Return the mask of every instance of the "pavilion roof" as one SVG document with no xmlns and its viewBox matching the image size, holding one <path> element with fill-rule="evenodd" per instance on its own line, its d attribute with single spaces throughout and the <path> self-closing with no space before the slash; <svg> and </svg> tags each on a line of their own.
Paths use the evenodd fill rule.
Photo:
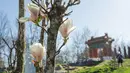
<svg viewBox="0 0 130 73">
<path fill-rule="evenodd" d="M 87 45 L 99 43 L 112 42 L 113 40 L 110 36 L 109 38 L 107 34 L 106 34 L 103 36 L 93 38 L 95 37 L 90 37 L 92 38 L 84 43 L 87 44 L 89 44 Z"/>
</svg>

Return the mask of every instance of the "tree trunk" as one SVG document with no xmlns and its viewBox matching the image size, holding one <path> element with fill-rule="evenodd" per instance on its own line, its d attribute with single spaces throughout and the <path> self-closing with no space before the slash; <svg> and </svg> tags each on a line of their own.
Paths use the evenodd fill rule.
<svg viewBox="0 0 130 73">
<path fill-rule="evenodd" d="M 39 41 L 43 46 L 44 42 L 44 28 L 41 28 L 40 39 Z M 45 26 L 45 19 L 43 19 L 42 22 L 42 27 Z"/>
<path fill-rule="evenodd" d="M 58 19 L 54 18 L 50 21 L 51 26 L 48 31 L 49 31 L 48 35 L 47 44 L 47 59 L 46 64 L 45 73 L 54 73 L 55 64 L 55 60 L 56 46 L 56 42 L 58 31 L 59 26 L 58 25 L 60 24 L 57 23 Z"/>
<path fill-rule="evenodd" d="M 124 58 L 127 58 L 127 55 L 125 45 L 124 48 Z"/>
<path fill-rule="evenodd" d="M 63 14 L 64 14 L 64 10 L 65 8 L 60 4 L 62 4 L 62 0 L 56 0 L 54 1 L 55 5 L 55 7 L 54 5 L 52 9 L 51 7 L 51 9 L 48 16 L 50 20 L 50 28 L 48 28 L 48 32 L 47 43 L 47 55 L 46 64 L 45 73 L 54 73 L 55 67 L 55 62 L 56 48 L 56 42 L 58 31 L 59 28 L 62 22 L 62 18 L 64 18 L 60 16 Z"/>
<path fill-rule="evenodd" d="M 128 47 L 128 58 L 130 58 L 130 47 Z"/>
<path fill-rule="evenodd" d="M 118 53 L 119 51 L 122 55 L 121 49 L 119 46 Z"/>
<path fill-rule="evenodd" d="M 25 27 L 24 23 L 19 23 L 18 33 L 18 37 L 16 43 L 16 49 L 17 61 L 17 65 L 16 69 L 14 73 L 24 73 L 24 57 L 25 43 Z M 24 0 L 19 0 L 19 18 L 22 17 L 24 17 Z"/>
<path fill-rule="evenodd" d="M 116 58 L 117 54 L 117 51 L 115 46 L 114 51 L 114 55 Z"/>
</svg>

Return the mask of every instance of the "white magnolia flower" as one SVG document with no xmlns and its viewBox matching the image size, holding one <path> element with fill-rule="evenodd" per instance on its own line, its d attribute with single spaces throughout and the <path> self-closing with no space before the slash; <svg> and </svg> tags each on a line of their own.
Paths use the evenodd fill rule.
<svg viewBox="0 0 130 73">
<path fill-rule="evenodd" d="M 29 20 L 35 22 L 38 18 L 39 17 L 40 7 L 39 8 L 36 4 L 32 3 L 29 3 L 28 5 L 28 9 L 31 15 L 29 19 L 31 19 Z"/>
<path fill-rule="evenodd" d="M 30 46 L 30 49 L 32 57 L 35 58 L 36 61 L 39 62 L 43 59 L 45 47 L 44 47 L 39 43 L 34 43 L 34 44 Z"/>
<path fill-rule="evenodd" d="M 41 13 L 40 7 L 33 3 L 29 3 L 28 6 L 27 6 L 30 13 L 30 17 L 29 18 L 25 17 L 27 18 L 23 17 L 22 17 L 18 20 L 22 23 L 23 23 L 27 21 L 31 21 L 35 23 L 38 21 L 40 15 L 42 17 L 40 18 L 45 18 L 45 13 L 44 15 L 42 11 Z"/>
<path fill-rule="evenodd" d="M 77 28 L 74 26 L 73 27 L 72 20 L 68 19 L 62 24 L 61 25 L 59 28 L 59 30 L 61 34 L 64 38 L 67 38 L 70 33 L 75 29 Z"/>
</svg>

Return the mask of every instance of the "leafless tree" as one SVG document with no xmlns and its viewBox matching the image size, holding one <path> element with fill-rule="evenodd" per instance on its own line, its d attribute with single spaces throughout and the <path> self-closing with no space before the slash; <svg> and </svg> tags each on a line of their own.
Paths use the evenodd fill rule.
<svg viewBox="0 0 130 73">
<path fill-rule="evenodd" d="M 6 15 L 7 14 L 4 14 L 1 10 L 0 15 L 0 59 L 4 61 L 3 59 L 5 59 L 3 58 L 8 56 L 5 54 L 5 50 L 6 46 L 3 40 L 1 39 L 4 38 L 7 36 L 8 28 L 7 29 L 8 23 L 8 19 Z M 2 57 L 3 56 L 5 57 Z"/>
<path fill-rule="evenodd" d="M 8 33 L 7 29 L 8 31 L 8 26 L 7 28 L 8 24 L 8 20 L 6 14 L 5 14 L 1 12 L 0 13 L 0 49 L 4 48 L 4 44 L 2 38 L 3 38 L 7 36 L 7 31 Z"/>
<path fill-rule="evenodd" d="M 90 37 L 91 33 L 90 35 L 90 30 L 86 27 L 84 28 L 83 29 L 83 30 L 79 32 L 76 32 L 73 38 L 73 42 L 72 46 L 73 44 L 73 49 L 76 49 L 75 53 L 76 52 L 75 56 L 76 54 L 77 56 L 77 61 L 81 59 L 81 57 L 82 59 L 85 54 L 83 56 L 83 52 L 86 53 L 85 51 L 87 51 L 86 44 L 85 46 L 85 41 L 87 41 Z M 79 37 L 79 35 L 80 35 L 80 36 Z M 85 48 L 86 48 L 86 49 L 85 50 Z"/>
<path fill-rule="evenodd" d="M 2 39 L 7 46 L 8 50 L 7 48 L 8 51 L 6 51 L 5 55 L 7 56 L 8 60 L 8 67 L 9 65 L 8 69 L 13 71 L 15 69 L 16 63 L 16 56 L 15 51 L 16 47 L 15 40 L 12 38 L 14 37 L 10 38 L 10 40 L 3 38 Z M 11 30 L 10 32 L 12 32 Z M 6 53 L 8 52 L 8 54 Z"/>
<path fill-rule="evenodd" d="M 11 47 L 10 43 L 13 43 L 12 46 L 13 44 L 14 46 L 14 42 L 10 42 L 12 38 L 12 32 L 10 28 L 7 26 L 9 26 L 9 22 L 7 17 L 6 14 L 5 14 L 1 12 L 0 15 L 0 27 L 1 25 L 0 30 L 0 44 L 1 42 L 0 47 L 0 51 L 1 49 L 0 53 L 3 55 L 5 55 L 3 56 L 7 58 L 9 68 L 14 67 L 12 63 L 12 59 L 13 61 L 12 56 L 13 49 L 14 47 L 13 46 Z M 8 34 L 9 33 L 11 33 L 11 35 Z M 9 31 L 10 31 L 11 32 L 9 32 Z M 11 36 L 11 39 L 10 37 Z"/>
</svg>

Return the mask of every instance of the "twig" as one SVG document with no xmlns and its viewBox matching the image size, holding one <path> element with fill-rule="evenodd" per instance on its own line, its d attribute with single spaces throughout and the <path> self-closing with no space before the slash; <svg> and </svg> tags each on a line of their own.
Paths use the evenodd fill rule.
<svg viewBox="0 0 130 73">
<path fill-rule="evenodd" d="M 80 0 L 74 0 L 74 2 L 70 2 L 72 1 L 70 0 L 69 1 L 66 7 L 66 11 L 68 8 L 68 7 L 79 4 L 80 2 Z"/>
<path fill-rule="evenodd" d="M 53 6 L 52 0 L 50 0 L 51 6 Z"/>
<path fill-rule="evenodd" d="M 65 20 L 60 23 L 63 24 L 68 18 L 65 19 Z"/>
<path fill-rule="evenodd" d="M 62 17 L 70 15 L 73 11 L 70 11 L 70 12 L 63 14 Z"/>
<path fill-rule="evenodd" d="M 60 52 L 61 48 L 65 45 L 65 42 L 63 42 L 63 43 L 60 47 L 56 52 L 55 56 L 57 56 Z"/>
<path fill-rule="evenodd" d="M 11 36 L 12 40 L 14 38 L 12 32 L 11 28 L 10 27 Z"/>
<path fill-rule="evenodd" d="M 67 5 L 66 8 L 66 9 L 70 6 L 71 0 L 69 0 Z"/>
<path fill-rule="evenodd" d="M 38 25 L 38 27 L 40 27 L 44 29 L 47 34 L 48 34 L 48 32 L 45 28 L 45 26 L 42 26 Z"/>
<path fill-rule="evenodd" d="M 45 12 L 43 13 L 48 14 L 48 12 L 37 0 L 33 1 L 35 0 L 31 0 L 33 3 L 41 7 Z M 42 12 L 43 12 L 43 11 L 42 10 Z"/>
<path fill-rule="evenodd" d="M 50 3 L 49 4 L 48 0 L 46 0 L 46 3 L 45 1 L 46 5 L 47 9 L 48 7 L 48 6 Z"/>
<path fill-rule="evenodd" d="M 8 47 L 9 48 L 11 48 L 4 38 L 2 38 L 2 39 Z"/>
</svg>

